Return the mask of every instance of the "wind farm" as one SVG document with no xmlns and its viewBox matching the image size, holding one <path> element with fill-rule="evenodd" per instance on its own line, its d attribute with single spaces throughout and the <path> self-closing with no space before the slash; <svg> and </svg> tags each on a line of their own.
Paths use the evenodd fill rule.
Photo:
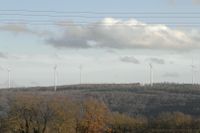
<svg viewBox="0 0 200 133">
<path fill-rule="evenodd" d="M 23 0 L 17 1 L 7 0 L 1 2 L 0 7 L 0 133 L 200 133 L 200 28 L 200 0 L 153 0 L 149 1 L 145 0 L 134 1 L 128 0 L 119 1 L 113 0 L 103 0 L 99 1 L 89 0 L 80 1 L 76 0 L 70 1 L 61 0 L 57 1 L 42 0 Z"/>
</svg>

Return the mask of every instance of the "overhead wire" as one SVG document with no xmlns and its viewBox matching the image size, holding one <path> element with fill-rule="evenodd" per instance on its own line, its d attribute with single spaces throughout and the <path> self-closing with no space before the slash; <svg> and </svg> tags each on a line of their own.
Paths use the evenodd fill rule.
<svg viewBox="0 0 200 133">
<path fill-rule="evenodd" d="M 200 14 L 200 10 L 199 12 L 197 11 L 193 11 L 187 12 L 183 11 L 179 12 L 181 11 L 144 11 L 146 12 L 142 11 L 125 11 L 121 12 L 117 11 L 63 11 L 47 10 L 37 10 L 21 9 L 11 9 L 13 10 L 9 9 L 0 9 L 0 12 L 23 12 L 40 13 L 48 13 L 65 14 L 70 14 L 68 13 L 75 14 Z"/>
<path fill-rule="evenodd" d="M 186 22 L 192 19 L 200 19 L 200 12 L 176 12 L 172 11 L 168 12 L 137 12 L 139 11 L 131 12 L 109 12 L 89 11 L 65 11 L 45 10 L 29 10 L 25 9 L 17 10 L 2 10 L 1 8 L 0 13 L 0 17 L 1 15 L 2 19 L 0 19 L 0 24 L 18 24 L 39 25 L 58 25 L 57 23 L 61 22 L 69 26 L 76 26 L 77 24 L 82 25 L 86 25 L 90 23 L 94 25 L 107 25 L 105 24 L 92 21 L 86 21 L 80 20 L 76 22 L 75 20 L 72 24 L 64 21 L 72 18 L 83 19 L 83 18 L 88 19 L 102 19 L 107 17 L 132 19 L 151 19 L 153 20 L 149 21 L 146 20 L 144 25 L 142 24 L 137 24 L 134 26 L 145 26 L 145 24 L 155 25 L 162 24 L 160 25 L 181 26 L 200 26 L 200 21 L 192 22 Z M 5 19 L 5 17 L 30 17 L 34 18 L 37 17 L 37 19 L 36 20 L 16 19 Z M 168 19 L 179 20 L 178 22 L 165 22 L 161 21 L 163 19 Z M 51 18 L 58 18 L 55 20 L 42 20 L 46 17 Z M 117 26 L 124 25 L 124 23 L 116 23 L 113 25 Z M 183 23 L 178 19 L 184 19 Z M 43 19 L 38 19 L 38 17 L 43 17 Z M 162 19 L 160 20 L 156 20 L 156 21 L 153 19 Z M 107 15 L 105 16 L 98 16 L 100 15 Z M 134 15 L 132 16 L 125 16 L 127 15 Z"/>
</svg>

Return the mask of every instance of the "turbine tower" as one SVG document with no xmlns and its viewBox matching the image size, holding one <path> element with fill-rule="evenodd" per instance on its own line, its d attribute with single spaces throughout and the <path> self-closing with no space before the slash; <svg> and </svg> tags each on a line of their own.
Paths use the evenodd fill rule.
<svg viewBox="0 0 200 133">
<path fill-rule="evenodd" d="M 82 65 L 80 65 L 79 68 L 80 69 L 79 78 L 80 82 L 79 80 L 80 84 L 82 84 Z"/>
<path fill-rule="evenodd" d="M 7 68 L 8 76 L 8 87 L 10 90 L 11 86 L 11 69 L 9 68 Z"/>
<path fill-rule="evenodd" d="M 192 60 L 191 70 L 192 68 L 191 72 L 192 70 L 192 85 L 194 85 L 194 70 L 195 66 L 194 65 L 194 61 Z"/>
<path fill-rule="evenodd" d="M 54 91 L 57 91 L 57 65 L 55 65 L 54 68 Z"/>
<path fill-rule="evenodd" d="M 150 86 L 153 86 L 153 67 L 151 63 L 149 64 L 150 70 Z"/>
</svg>

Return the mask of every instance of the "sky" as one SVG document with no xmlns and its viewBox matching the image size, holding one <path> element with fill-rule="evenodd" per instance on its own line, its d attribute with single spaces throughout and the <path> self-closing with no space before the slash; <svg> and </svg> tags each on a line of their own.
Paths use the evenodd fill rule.
<svg viewBox="0 0 200 133">
<path fill-rule="evenodd" d="M 11 79 L 12 87 L 29 86 L 46 86 L 53 85 L 54 75 L 54 66 L 57 65 L 58 81 L 59 85 L 80 84 L 80 64 L 82 67 L 82 73 L 81 75 L 82 83 L 133 83 L 137 82 L 144 83 L 149 83 L 150 63 L 153 67 L 154 81 L 155 82 L 191 83 L 193 78 L 195 83 L 200 83 L 200 57 L 199 53 L 200 29 L 200 0 L 153 0 L 149 1 L 145 0 L 125 0 L 121 1 L 117 0 L 103 0 L 99 1 L 91 0 L 86 0 L 82 1 L 78 0 L 61 0 L 57 1 L 41 0 L 21 0 L 15 1 L 11 0 L 1 1 L 0 10 L 0 88 L 8 87 L 8 75 L 7 68 L 11 69 Z"/>
</svg>

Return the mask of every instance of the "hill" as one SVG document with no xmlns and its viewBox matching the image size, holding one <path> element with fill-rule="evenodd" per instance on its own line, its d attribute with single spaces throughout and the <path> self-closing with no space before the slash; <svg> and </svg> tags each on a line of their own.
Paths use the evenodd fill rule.
<svg viewBox="0 0 200 133">
<path fill-rule="evenodd" d="M 9 90 L 5 89 L 0 92 L 2 97 L 15 95 L 17 93 L 36 93 L 40 95 L 47 95 L 51 96 L 55 94 L 58 95 L 65 95 L 70 98 L 76 100 L 82 100 L 91 97 L 96 98 L 105 102 L 110 109 L 114 112 L 126 113 L 131 116 L 140 115 L 148 116 L 149 117 L 153 117 L 157 115 L 162 112 L 181 112 L 195 116 L 200 115 L 200 85 L 180 84 L 170 84 L 164 83 L 160 84 L 156 84 L 152 87 L 148 85 L 141 85 L 138 83 L 134 84 L 91 84 L 73 85 L 59 86 L 57 92 L 53 92 L 53 87 L 44 87 L 22 88 L 14 88 Z"/>
</svg>

